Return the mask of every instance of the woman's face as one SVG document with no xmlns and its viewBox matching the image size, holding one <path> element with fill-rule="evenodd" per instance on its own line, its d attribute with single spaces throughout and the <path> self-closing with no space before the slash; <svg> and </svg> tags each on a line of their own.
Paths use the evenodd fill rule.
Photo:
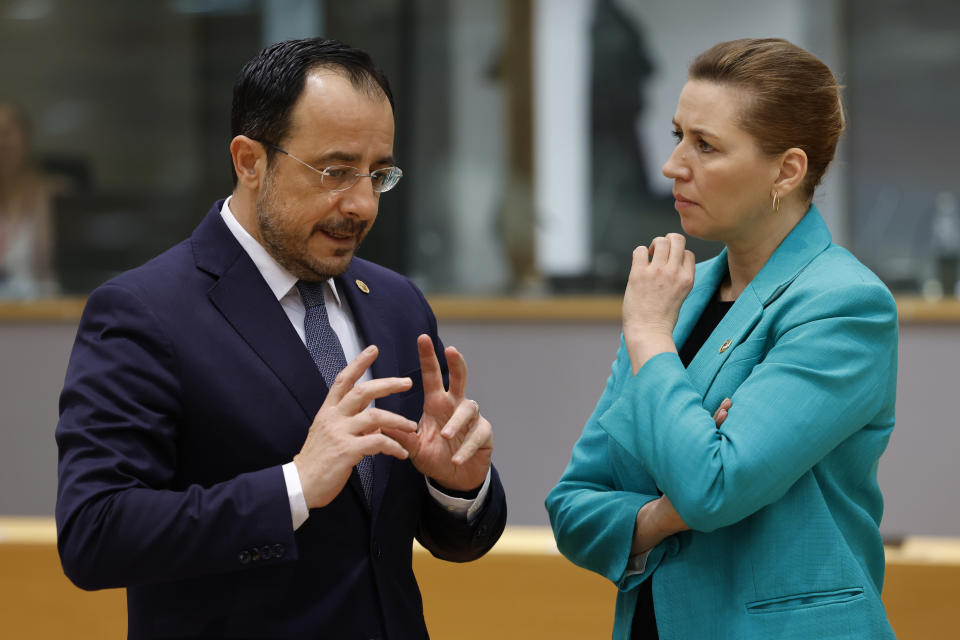
<svg viewBox="0 0 960 640">
<path fill-rule="evenodd" d="M 675 205 L 685 232 L 698 238 L 727 242 L 731 239 L 745 240 L 761 229 L 762 222 L 770 216 L 773 184 L 779 173 L 779 160 L 762 152 L 753 136 L 739 126 L 740 118 L 750 96 L 742 90 L 708 81 L 690 80 L 681 92 L 673 122 L 677 145 L 662 170 L 664 175 L 674 181 Z"/>
</svg>

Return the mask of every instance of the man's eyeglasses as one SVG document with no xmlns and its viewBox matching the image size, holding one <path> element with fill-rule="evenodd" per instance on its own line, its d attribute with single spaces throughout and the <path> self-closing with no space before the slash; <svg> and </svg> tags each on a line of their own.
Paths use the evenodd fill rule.
<svg viewBox="0 0 960 640">
<path fill-rule="evenodd" d="M 321 176 L 320 181 L 326 190 L 337 192 L 348 190 L 356 184 L 360 178 L 367 177 L 371 179 L 373 191 L 377 193 L 387 192 L 396 186 L 403 174 L 399 167 L 393 166 L 377 169 L 368 174 L 359 173 L 357 168 L 347 165 L 332 165 L 321 170 L 316 168 L 285 150 L 275 145 L 268 143 L 263 143 L 273 149 L 288 156 Z"/>
</svg>

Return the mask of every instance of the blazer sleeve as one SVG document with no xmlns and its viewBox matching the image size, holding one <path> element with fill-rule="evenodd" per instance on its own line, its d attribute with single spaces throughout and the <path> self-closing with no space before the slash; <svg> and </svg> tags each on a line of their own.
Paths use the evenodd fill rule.
<svg viewBox="0 0 960 640">
<path fill-rule="evenodd" d="M 175 351 L 148 307 L 130 291 L 116 284 L 107 284 L 91 294 L 81 320 L 60 400 L 60 420 L 55 433 L 59 451 L 57 504 L 58 548 L 65 573 L 78 586 L 88 589 L 131 586 L 250 568 L 296 559 L 297 553 L 281 467 L 259 469 L 211 486 L 192 485 L 180 490 L 171 489 L 177 468 L 177 443 L 181 392 Z"/>
<path fill-rule="evenodd" d="M 474 518 L 469 521 L 449 513 L 436 501 L 428 496 L 416 535 L 418 541 L 435 557 L 452 562 L 466 562 L 474 560 L 482 556 L 493 547 L 500 537 L 505 527 L 507 514 L 505 495 L 497 470 L 491 465 L 491 474 L 486 501 Z"/>
<path fill-rule="evenodd" d="M 477 559 L 491 549 L 501 536 L 506 524 L 507 512 L 505 493 L 496 468 L 491 464 L 491 474 L 486 501 L 474 518 L 469 521 L 449 513 L 428 494 L 424 485 L 425 500 L 416 534 L 417 539 L 434 557 L 455 562 L 465 562 Z M 431 336 L 443 375 L 444 386 L 449 386 L 449 375 L 444 353 L 444 346 L 438 335 L 436 319 L 427 301 L 417 287 L 409 283 L 426 315 L 427 333 Z"/>
<path fill-rule="evenodd" d="M 650 551 L 643 574 L 626 575 L 631 549 L 637 514 L 641 507 L 658 496 L 651 479 L 647 476 L 648 482 L 629 485 L 613 471 L 612 458 L 618 454 L 617 445 L 600 426 L 598 421 L 616 402 L 623 382 L 624 364 L 629 367 L 627 352 L 621 337 L 621 346 L 602 395 L 573 449 L 571 460 L 557 485 L 551 490 L 546 499 L 546 506 L 558 548 L 564 556 L 579 566 L 603 575 L 624 590 L 632 588 L 650 576 L 662 557 L 666 540 Z M 639 468 L 632 476 L 646 475 Z"/>
<path fill-rule="evenodd" d="M 891 294 L 881 283 L 859 283 L 805 292 L 780 311 L 785 316 L 777 323 L 773 346 L 732 395 L 732 406 L 722 427 L 717 428 L 709 411 L 702 407 L 702 393 L 693 387 L 676 353 L 664 353 L 651 358 L 625 386 L 622 394 L 599 418 L 600 427 L 648 470 L 687 524 L 694 530 L 711 531 L 737 522 L 782 497 L 795 482 L 837 446 L 873 420 L 883 409 L 891 412 L 895 391 L 897 344 L 897 310 Z"/>
</svg>

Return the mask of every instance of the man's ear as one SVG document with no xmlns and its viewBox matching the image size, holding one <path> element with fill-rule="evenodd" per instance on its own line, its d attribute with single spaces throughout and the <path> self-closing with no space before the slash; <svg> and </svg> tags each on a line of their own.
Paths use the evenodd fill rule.
<svg viewBox="0 0 960 640">
<path fill-rule="evenodd" d="M 773 184 L 773 190 L 777 192 L 781 198 L 785 197 L 802 184 L 807 173 L 808 161 L 806 153 L 801 148 L 790 148 L 782 154 L 779 169 L 779 173 Z"/>
<path fill-rule="evenodd" d="M 254 191 L 258 190 L 260 186 L 267 167 L 267 161 L 266 150 L 262 144 L 244 135 L 238 135 L 230 142 L 230 150 L 234 167 L 239 185 Z"/>
</svg>

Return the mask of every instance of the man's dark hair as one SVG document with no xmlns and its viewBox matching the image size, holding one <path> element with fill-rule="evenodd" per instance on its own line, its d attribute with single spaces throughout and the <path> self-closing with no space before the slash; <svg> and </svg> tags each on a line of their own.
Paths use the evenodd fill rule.
<svg viewBox="0 0 960 640">
<path fill-rule="evenodd" d="M 393 109 L 394 102 L 387 78 L 375 65 L 367 53 L 335 40 L 318 38 L 307 38 L 280 42 L 263 49 L 243 67 L 234 85 L 231 119 L 231 138 L 241 134 L 264 143 L 279 145 L 289 132 L 292 108 L 302 93 L 308 73 L 323 68 L 330 68 L 345 75 L 357 89 L 365 91 L 373 97 L 385 96 Z M 272 161 L 275 149 L 266 146 L 268 162 Z M 234 171 L 233 178 L 235 185 L 237 177 Z"/>
</svg>

